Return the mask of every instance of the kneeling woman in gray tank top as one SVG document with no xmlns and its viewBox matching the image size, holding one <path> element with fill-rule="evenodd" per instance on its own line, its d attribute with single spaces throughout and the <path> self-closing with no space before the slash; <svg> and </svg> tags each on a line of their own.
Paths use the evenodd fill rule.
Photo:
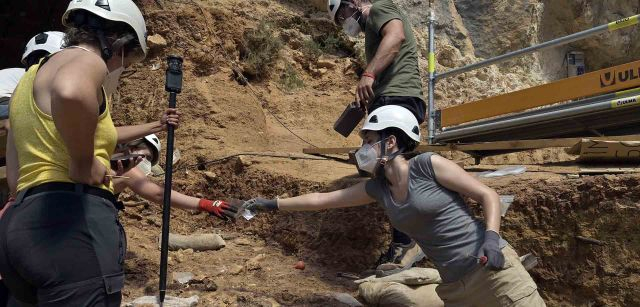
<svg viewBox="0 0 640 307">
<path fill-rule="evenodd" d="M 496 192 L 477 180 L 453 162 L 432 153 L 425 153 L 408 160 L 401 154 L 414 150 L 420 139 L 420 132 L 417 121 L 409 111 L 399 106 L 383 106 L 369 115 L 360 133 L 365 143 L 356 154 L 359 168 L 372 174 L 374 178 L 345 189 L 326 193 L 314 193 L 286 199 L 272 199 L 256 198 L 249 201 L 243 206 L 250 211 L 284 210 L 289 211 L 308 211 L 359 206 L 377 202 L 383 207 L 393 226 L 408 235 L 417 242 L 424 252 L 435 264 L 444 282 L 435 289 L 446 306 L 545 306 L 535 283 L 519 261 L 518 255 L 508 243 L 500 237 L 500 201 Z M 463 200 L 462 195 L 469 197 L 483 205 L 485 222 L 475 219 Z"/>
</svg>

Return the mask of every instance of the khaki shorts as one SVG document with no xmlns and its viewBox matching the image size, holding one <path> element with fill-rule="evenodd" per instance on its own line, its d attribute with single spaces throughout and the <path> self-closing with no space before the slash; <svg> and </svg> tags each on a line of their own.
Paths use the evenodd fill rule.
<svg viewBox="0 0 640 307">
<path fill-rule="evenodd" d="M 480 267 L 464 276 L 461 280 L 455 282 L 442 284 L 437 287 L 436 291 L 447 307 L 467 306 L 488 307 L 497 306 L 504 307 L 508 306 L 527 307 L 533 307 L 546 306 L 539 294 L 535 283 L 527 271 L 522 265 L 518 256 L 514 249 L 509 244 L 501 250 L 505 257 L 505 268 L 500 271 L 492 271 L 484 267 Z"/>
</svg>

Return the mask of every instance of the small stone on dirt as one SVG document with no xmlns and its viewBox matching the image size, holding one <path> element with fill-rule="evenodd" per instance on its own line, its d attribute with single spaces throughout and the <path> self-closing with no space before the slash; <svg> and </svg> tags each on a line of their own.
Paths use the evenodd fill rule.
<svg viewBox="0 0 640 307">
<path fill-rule="evenodd" d="M 315 65 L 319 68 L 329 69 L 333 69 L 337 66 L 336 65 L 332 60 L 321 57 L 320 57 Z"/>
<path fill-rule="evenodd" d="M 247 246 L 252 245 L 251 241 L 249 239 L 245 238 L 239 238 L 233 241 L 238 245 L 242 245 Z"/>
<path fill-rule="evenodd" d="M 189 272 L 175 272 L 171 275 L 173 275 L 173 280 L 181 284 L 186 284 L 190 282 L 194 277 L 193 273 Z"/>
<path fill-rule="evenodd" d="M 243 268 L 244 267 L 236 264 L 233 264 L 229 269 L 229 274 L 234 275 L 236 275 L 242 272 Z"/>
<path fill-rule="evenodd" d="M 250 271 L 251 270 L 256 270 L 261 269 L 261 261 L 266 258 L 266 255 L 264 254 L 260 254 L 248 260 L 245 264 L 245 268 Z"/>
<path fill-rule="evenodd" d="M 273 298 L 268 298 L 264 300 L 272 305 L 270 306 L 272 307 L 279 307 L 282 305 L 280 304 Z"/>
<path fill-rule="evenodd" d="M 147 41 L 150 49 L 161 49 L 167 46 L 167 42 L 165 38 L 159 34 L 148 36 Z"/>
<path fill-rule="evenodd" d="M 200 298 L 196 295 L 186 298 L 182 298 L 170 296 L 166 296 L 163 303 L 163 307 L 188 307 L 197 306 L 199 299 Z M 123 306 L 130 307 L 159 307 L 159 301 L 158 297 L 154 296 L 144 296 L 134 300 L 134 301 Z"/>
<path fill-rule="evenodd" d="M 204 172 L 205 177 L 210 180 L 214 180 L 217 176 L 218 175 L 213 172 L 208 171 Z"/>
<path fill-rule="evenodd" d="M 178 263 L 182 263 L 184 260 L 184 256 L 181 252 L 180 250 L 179 252 L 178 252 L 174 255 L 175 259 L 176 262 Z"/>
</svg>

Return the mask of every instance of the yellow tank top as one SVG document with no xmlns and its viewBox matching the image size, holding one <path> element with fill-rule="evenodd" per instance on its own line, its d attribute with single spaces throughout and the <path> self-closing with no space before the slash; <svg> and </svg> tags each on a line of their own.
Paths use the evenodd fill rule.
<svg viewBox="0 0 640 307">
<path fill-rule="evenodd" d="M 73 182 L 69 176 L 69 163 L 70 157 L 63 140 L 56 128 L 52 117 L 39 109 L 33 96 L 33 86 L 36 75 L 41 64 L 37 64 L 32 66 L 22 78 L 15 90 L 10 109 L 10 122 L 18 156 L 19 168 L 18 191 L 49 182 Z M 105 98 L 106 107 L 104 112 L 99 116 L 95 134 L 94 147 L 94 154 L 107 168 L 111 167 L 109 161 L 117 143 L 117 133 L 109 111 L 109 99 Z M 113 192 L 113 186 L 100 185 L 99 188 Z"/>
</svg>

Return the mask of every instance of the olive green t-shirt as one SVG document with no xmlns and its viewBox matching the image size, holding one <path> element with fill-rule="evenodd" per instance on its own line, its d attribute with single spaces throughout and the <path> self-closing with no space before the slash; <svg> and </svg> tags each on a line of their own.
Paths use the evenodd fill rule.
<svg viewBox="0 0 640 307">
<path fill-rule="evenodd" d="M 373 59 L 382 40 L 382 28 L 391 20 L 397 19 L 402 20 L 404 28 L 405 40 L 401 45 L 400 50 L 393 63 L 388 66 L 387 69 L 377 76 L 374 85 L 374 93 L 376 97 L 383 96 L 404 96 L 417 97 L 421 99 L 423 95 L 418 62 L 418 51 L 414 35 L 413 34 L 410 23 L 404 13 L 402 13 L 392 0 L 373 0 L 369 15 L 366 21 L 365 32 L 365 48 L 367 63 Z"/>
</svg>

